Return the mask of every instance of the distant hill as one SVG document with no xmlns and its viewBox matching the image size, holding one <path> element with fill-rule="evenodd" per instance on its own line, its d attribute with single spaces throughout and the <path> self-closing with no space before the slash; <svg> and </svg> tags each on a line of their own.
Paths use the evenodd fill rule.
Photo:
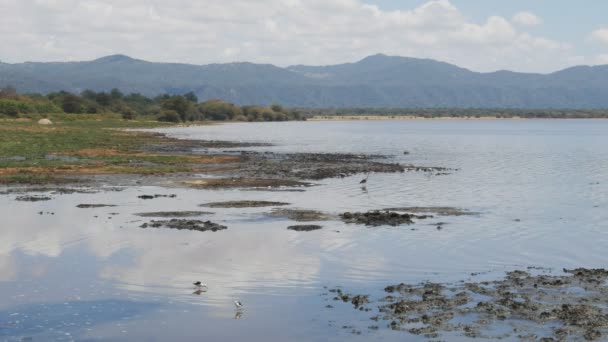
<svg viewBox="0 0 608 342">
<path fill-rule="evenodd" d="M 115 55 L 84 62 L 0 64 L 0 86 L 14 85 L 22 93 L 46 93 L 61 90 L 80 92 L 86 89 L 99 91 L 117 88 L 127 93 L 136 92 L 149 96 L 165 93 L 180 94 L 192 91 L 202 100 L 217 98 L 226 100 L 239 105 L 252 104 L 267 105 L 275 103 L 293 107 L 415 107 L 552 108 L 573 108 L 581 109 L 608 108 L 608 66 L 579 66 L 548 74 L 521 73 L 506 71 L 487 73 L 474 72 L 454 65 L 433 60 L 381 55 L 370 56 L 358 62 L 326 66 L 307 66 L 301 65 L 284 68 L 266 64 L 238 63 L 199 65 L 148 62 L 121 55 Z"/>
</svg>

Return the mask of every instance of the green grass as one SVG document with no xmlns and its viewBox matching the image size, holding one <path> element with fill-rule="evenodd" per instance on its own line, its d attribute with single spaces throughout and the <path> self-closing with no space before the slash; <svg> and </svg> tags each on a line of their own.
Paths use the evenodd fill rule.
<svg viewBox="0 0 608 342">
<path fill-rule="evenodd" d="M 120 128 L 160 127 L 165 125 L 151 122 L 130 122 L 115 120 L 105 120 L 101 121 L 82 121 L 60 122 L 50 126 L 41 126 L 34 122 L 10 121 L 0 121 L 0 157 L 14 157 L 19 156 L 26 157 L 30 163 L 33 161 L 42 162 L 48 154 L 74 152 L 79 150 L 96 148 L 105 149 L 116 149 L 120 151 L 131 151 L 140 146 L 143 140 L 150 139 L 141 134 L 129 134 L 114 130 Z"/>
<path fill-rule="evenodd" d="M 162 143 L 166 138 L 146 133 L 125 131 L 119 129 L 166 127 L 171 124 L 149 121 L 124 121 L 113 115 L 103 116 L 94 116 L 61 114 L 49 117 L 55 124 L 47 126 L 38 125 L 36 121 L 20 120 L 0 120 L 0 183 L 38 184 L 55 182 L 54 173 L 77 173 L 81 170 L 85 173 L 97 170 L 101 173 L 135 173 L 146 174 L 192 171 L 188 165 L 196 162 L 192 157 L 177 155 L 160 155 L 140 153 L 146 143 Z M 48 160 L 47 155 L 68 155 L 75 160 Z M 82 150 L 98 150 L 102 153 L 83 153 Z M 26 159 L 22 161 L 13 159 L 21 157 Z"/>
</svg>

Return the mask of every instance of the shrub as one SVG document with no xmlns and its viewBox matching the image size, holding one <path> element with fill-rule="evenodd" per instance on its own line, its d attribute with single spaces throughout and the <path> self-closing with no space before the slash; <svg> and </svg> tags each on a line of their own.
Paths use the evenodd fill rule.
<svg viewBox="0 0 608 342">
<path fill-rule="evenodd" d="M 133 120 L 136 118 L 137 114 L 133 109 L 126 107 L 128 108 L 124 108 L 121 112 L 122 118 L 125 120 Z"/>
<path fill-rule="evenodd" d="M 162 111 L 160 116 L 156 119 L 159 121 L 168 122 L 173 122 L 175 123 L 180 122 L 180 116 L 176 111 L 172 110 L 166 110 Z"/>
<path fill-rule="evenodd" d="M 0 114 L 2 114 L 13 117 L 18 117 L 19 115 L 19 111 L 18 104 L 20 104 L 16 101 L 10 100 L 0 100 Z"/>
</svg>

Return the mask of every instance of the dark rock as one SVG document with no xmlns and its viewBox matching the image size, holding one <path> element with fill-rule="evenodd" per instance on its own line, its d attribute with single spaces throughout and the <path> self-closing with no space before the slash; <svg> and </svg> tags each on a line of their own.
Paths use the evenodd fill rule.
<svg viewBox="0 0 608 342">
<path fill-rule="evenodd" d="M 174 194 L 168 195 L 157 194 L 153 195 L 142 195 L 137 197 L 144 200 L 147 200 L 159 198 L 175 198 L 178 196 Z"/>
<path fill-rule="evenodd" d="M 52 198 L 47 196 L 30 196 L 24 195 L 26 196 L 20 196 L 15 199 L 15 200 L 19 201 L 32 202 L 47 201 L 52 200 Z"/>
<path fill-rule="evenodd" d="M 322 229 L 322 226 L 316 225 L 292 225 L 294 226 L 290 226 L 286 229 L 301 232 L 307 232 L 311 231 L 318 230 Z"/>
<path fill-rule="evenodd" d="M 222 225 L 217 224 L 209 221 L 204 222 L 199 220 L 172 219 L 167 221 L 152 221 L 149 223 L 145 223 L 140 226 L 142 228 L 164 228 L 182 230 L 191 230 L 204 232 L 207 231 L 212 231 L 214 232 L 227 229 L 227 227 Z"/>
<path fill-rule="evenodd" d="M 364 213 L 355 213 L 347 212 L 341 215 L 340 216 L 342 220 L 347 223 L 362 224 L 369 226 L 380 226 L 384 225 L 397 226 L 405 224 L 413 224 L 415 219 L 425 219 L 430 217 L 428 216 L 419 216 L 411 214 L 401 214 L 396 212 L 384 211 L 371 211 Z"/>
<path fill-rule="evenodd" d="M 271 217 L 284 218 L 295 221 L 300 222 L 321 221 L 325 221 L 331 219 L 330 215 L 318 211 L 312 210 L 290 209 L 280 208 L 282 209 L 273 209 L 270 213 L 266 214 Z"/>
<path fill-rule="evenodd" d="M 160 212 L 138 213 L 134 215 L 144 217 L 152 217 L 152 218 L 156 217 L 160 218 L 181 217 L 194 217 L 213 214 L 213 213 L 201 211 L 171 211 L 169 212 Z"/>
<path fill-rule="evenodd" d="M 289 203 L 282 202 L 260 201 L 250 201 L 245 200 L 241 201 L 237 201 L 217 202 L 213 202 L 201 205 L 202 207 L 217 208 L 254 208 L 263 207 L 278 206 L 282 206 L 289 205 Z"/>
<path fill-rule="evenodd" d="M 85 208 L 96 208 L 111 207 L 115 207 L 118 205 L 100 204 L 80 204 L 76 206 L 78 207 L 77 208 L 87 209 Z"/>
</svg>

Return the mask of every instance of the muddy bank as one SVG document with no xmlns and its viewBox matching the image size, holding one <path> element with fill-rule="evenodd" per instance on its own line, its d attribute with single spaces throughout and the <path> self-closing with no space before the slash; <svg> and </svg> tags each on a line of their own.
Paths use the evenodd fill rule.
<svg viewBox="0 0 608 342">
<path fill-rule="evenodd" d="M 325 221 L 330 220 L 334 217 L 328 214 L 313 210 L 292 209 L 282 208 L 277 209 L 273 209 L 270 213 L 265 214 L 270 217 L 277 218 L 282 218 L 287 219 L 298 222 L 319 221 Z"/>
<path fill-rule="evenodd" d="M 199 205 L 202 207 L 217 208 L 257 208 L 262 207 L 281 206 L 285 206 L 290 204 L 283 202 L 261 201 L 249 201 L 245 200 L 243 201 L 235 201 L 217 202 L 213 202 Z"/>
<path fill-rule="evenodd" d="M 139 228 L 161 228 L 181 230 L 190 230 L 203 232 L 208 231 L 214 232 L 227 229 L 227 227 L 210 221 L 191 220 L 179 219 L 170 219 L 172 220 L 158 221 L 151 221 L 151 222 L 142 224 Z"/>
<path fill-rule="evenodd" d="M 200 211 L 169 211 L 165 212 L 157 212 L 139 213 L 133 214 L 140 217 L 153 218 L 161 218 L 184 217 L 194 217 L 214 214 L 210 212 Z"/>
<path fill-rule="evenodd" d="M 368 212 L 346 212 L 340 215 L 340 217 L 345 223 L 360 224 L 368 226 L 381 226 L 385 225 L 394 226 L 415 224 L 415 219 L 426 219 L 434 217 L 432 216 L 426 215 L 402 214 L 390 211 L 372 211 Z"/>
<path fill-rule="evenodd" d="M 319 225 L 293 225 L 286 228 L 289 230 L 291 230 L 299 232 L 308 232 L 322 229 L 323 227 Z"/>
<path fill-rule="evenodd" d="M 458 216 L 475 215 L 479 215 L 479 213 L 469 211 L 465 209 L 452 207 L 402 207 L 398 208 L 387 208 L 382 210 L 389 211 L 393 211 L 410 213 L 421 214 L 434 214 L 440 216 Z"/>
<path fill-rule="evenodd" d="M 172 154 L 197 154 L 207 152 L 204 150 L 211 149 L 234 148 L 265 147 L 272 146 L 272 144 L 266 143 L 232 141 L 201 140 L 183 139 L 166 139 L 161 143 L 149 143 L 144 145 L 142 152 Z M 155 136 L 162 138 L 166 137 L 166 135 L 159 133 L 154 133 Z"/>
<path fill-rule="evenodd" d="M 606 340 L 608 335 L 608 269 L 582 269 L 564 270 L 565 275 L 531 274 L 525 271 L 514 271 L 507 274 L 505 278 L 496 281 L 460 283 L 456 285 L 434 283 L 390 285 L 385 288 L 386 296 L 372 300 L 366 295 L 355 295 L 343 293 L 340 289 L 331 290 L 338 295 L 333 300 L 352 303 L 357 310 L 374 312 L 370 319 L 389 329 L 401 331 L 434 339 L 441 338 L 444 333 L 457 333 L 470 338 L 511 339 L 538 341 Z M 354 298 L 365 298 L 355 302 Z"/>
<path fill-rule="evenodd" d="M 80 156 L 88 161 L 98 158 L 105 161 L 98 163 L 90 163 L 85 167 L 69 162 L 52 170 L 29 170 L 35 174 L 43 171 L 48 173 L 48 177 L 38 181 L 42 184 L 85 184 L 92 188 L 112 186 L 136 186 L 143 185 L 152 186 L 179 187 L 183 186 L 207 189 L 228 189 L 233 188 L 252 189 L 301 188 L 312 185 L 309 181 L 369 174 L 380 173 L 419 172 L 438 174 L 446 174 L 456 170 L 438 167 L 403 165 L 390 161 L 395 156 L 346 153 L 286 153 L 216 150 L 225 148 L 269 146 L 269 144 L 245 142 L 184 140 L 169 138 L 159 132 L 148 136 L 146 132 L 144 138 L 134 135 L 133 140 L 143 139 L 151 141 L 134 150 L 123 151 L 118 149 L 96 148 L 77 151 L 69 154 Z M 203 174 L 214 178 L 191 179 L 195 175 Z"/>
</svg>

